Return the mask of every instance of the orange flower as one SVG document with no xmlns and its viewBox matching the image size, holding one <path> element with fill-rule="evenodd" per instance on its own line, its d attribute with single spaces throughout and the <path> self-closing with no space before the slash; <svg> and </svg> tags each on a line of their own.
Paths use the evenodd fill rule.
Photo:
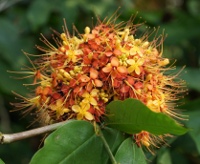
<svg viewBox="0 0 200 164">
<path fill-rule="evenodd" d="M 112 20 L 104 21 L 97 25 L 92 29 L 85 27 L 85 33 L 79 35 L 79 38 L 73 35 L 70 35 L 66 28 L 58 39 L 57 48 L 44 38 L 44 42 L 48 45 L 49 49 L 38 47 L 43 53 L 35 63 L 31 71 L 23 72 L 33 76 L 35 89 L 33 96 L 29 98 L 20 97 L 24 100 L 21 104 L 16 104 L 20 108 L 27 108 L 31 110 L 35 109 L 38 116 L 43 115 L 44 111 L 47 116 L 50 123 L 73 118 L 75 119 L 93 121 L 99 122 L 104 114 L 106 104 L 114 99 L 123 100 L 130 97 L 138 99 L 150 108 L 153 112 L 161 112 L 173 117 L 178 117 L 174 111 L 173 102 L 178 100 L 180 93 L 185 91 L 178 89 L 183 86 L 183 82 L 174 80 L 175 76 L 164 75 L 165 71 L 171 69 L 166 67 L 169 63 L 169 59 L 162 57 L 162 52 L 159 51 L 159 46 L 162 45 L 162 37 L 156 39 L 152 41 L 147 40 L 147 36 L 139 38 L 135 34 L 137 25 L 130 25 L 130 22 L 123 28 L 123 23 L 115 25 Z M 144 131 L 135 135 L 136 144 L 148 146 L 155 145 L 152 135 Z"/>
</svg>

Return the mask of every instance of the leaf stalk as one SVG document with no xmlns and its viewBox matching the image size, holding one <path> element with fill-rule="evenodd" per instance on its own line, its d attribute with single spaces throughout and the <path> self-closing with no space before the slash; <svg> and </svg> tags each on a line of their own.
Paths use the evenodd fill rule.
<svg viewBox="0 0 200 164">
<path fill-rule="evenodd" d="M 99 126 L 98 131 L 98 133 L 103 142 L 104 145 L 107 151 L 112 162 L 112 164 L 118 164 L 114 156 L 113 155 L 111 150 L 102 132 Z"/>
</svg>

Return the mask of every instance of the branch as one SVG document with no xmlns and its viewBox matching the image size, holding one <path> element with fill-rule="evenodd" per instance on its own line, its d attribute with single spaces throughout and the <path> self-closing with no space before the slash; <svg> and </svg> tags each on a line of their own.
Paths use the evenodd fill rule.
<svg viewBox="0 0 200 164">
<path fill-rule="evenodd" d="M 10 143 L 16 141 L 28 138 L 39 135 L 45 133 L 50 132 L 65 124 L 67 122 L 65 121 L 63 122 L 61 122 L 53 124 L 38 128 L 22 132 L 10 134 L 4 134 L 0 132 L 0 144 Z"/>
</svg>

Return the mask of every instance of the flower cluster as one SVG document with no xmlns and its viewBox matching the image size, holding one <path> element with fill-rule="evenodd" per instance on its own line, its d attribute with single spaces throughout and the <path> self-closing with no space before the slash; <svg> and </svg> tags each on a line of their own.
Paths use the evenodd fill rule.
<svg viewBox="0 0 200 164">
<path fill-rule="evenodd" d="M 131 25 L 130 22 L 126 25 L 122 24 L 116 24 L 111 21 L 104 21 L 99 23 L 92 29 L 86 26 L 84 34 L 79 34 L 79 37 L 71 36 L 66 28 L 56 41 L 57 48 L 44 38 L 44 41 L 48 47 L 48 49 L 37 47 L 44 52 L 40 57 L 33 65 L 33 70 L 35 91 L 33 96 L 29 98 L 24 98 L 24 102 L 17 105 L 20 107 L 29 107 L 29 110 L 35 109 L 39 120 L 47 124 L 71 119 L 86 120 L 90 121 L 101 122 L 101 118 L 105 113 L 105 107 L 111 100 L 123 100 L 129 98 L 135 98 L 141 101 L 150 108 L 153 112 L 161 112 L 174 117 L 178 116 L 174 113 L 173 101 L 177 100 L 177 96 L 181 91 L 180 89 L 181 85 L 174 80 L 175 76 L 168 76 L 163 73 L 169 69 L 165 66 L 169 64 L 169 59 L 162 57 L 162 36 L 154 39 L 152 42 L 148 41 L 148 33 L 140 38 L 135 38 L 135 32 L 138 25 Z M 147 146 L 153 143 L 151 135 L 144 131 L 135 135 L 136 144 Z"/>
</svg>

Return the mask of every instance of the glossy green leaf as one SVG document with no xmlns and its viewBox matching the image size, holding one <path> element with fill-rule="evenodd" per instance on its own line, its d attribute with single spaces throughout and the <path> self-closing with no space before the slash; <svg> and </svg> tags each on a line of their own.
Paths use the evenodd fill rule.
<svg viewBox="0 0 200 164">
<path fill-rule="evenodd" d="M 103 164 L 110 163 L 110 159 L 101 139 L 96 133 L 94 127 L 91 123 L 84 121 L 78 121 L 72 120 L 74 121 L 70 121 L 60 128 L 54 132 L 45 140 L 44 147 L 37 152 L 33 157 L 30 163 L 33 164 L 47 164 L 51 163 L 52 164 L 79 163 L 91 163 L 95 161 L 95 164 Z M 112 152 L 116 152 L 118 147 L 124 139 L 123 134 L 118 131 L 109 128 L 105 128 L 103 131 L 104 136 L 108 143 Z"/>
<path fill-rule="evenodd" d="M 153 112 L 146 106 L 141 102 L 138 100 L 129 98 L 123 101 L 114 101 L 107 105 L 107 116 L 105 124 L 111 127 L 127 133 L 132 134 L 137 133 L 143 130 L 144 130 L 156 135 L 159 135 L 168 133 L 176 135 L 181 135 L 187 132 L 187 129 L 181 126 L 174 120 L 168 116 L 162 113 L 157 113 Z"/>
<path fill-rule="evenodd" d="M 0 164 L 5 164 L 2 160 L 1 158 L 0 160 Z"/>
<path fill-rule="evenodd" d="M 144 159 L 146 159 L 143 151 L 142 148 L 137 147 L 137 145 L 133 143 L 133 141 L 129 138 L 127 138 L 120 146 L 116 153 L 115 158 L 118 163 L 123 164 L 146 164 L 146 160 Z"/>
</svg>

